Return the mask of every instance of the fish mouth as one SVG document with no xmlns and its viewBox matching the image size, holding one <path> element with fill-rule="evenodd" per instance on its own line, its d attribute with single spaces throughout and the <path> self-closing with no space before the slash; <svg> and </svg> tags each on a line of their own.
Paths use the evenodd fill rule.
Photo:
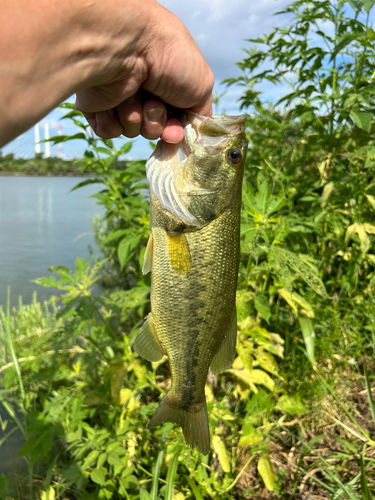
<svg viewBox="0 0 375 500">
<path fill-rule="evenodd" d="M 209 154 L 217 154 L 225 147 L 232 137 L 237 136 L 241 136 L 245 137 L 245 132 L 246 114 L 236 116 L 214 115 L 210 117 L 203 116 L 191 111 L 185 110 L 180 117 L 181 122 L 184 128 L 184 137 L 183 141 L 177 144 L 167 143 L 163 140 L 159 141 L 155 150 L 153 156 L 160 161 L 170 162 L 172 169 L 185 160 L 188 156 L 194 152 L 194 145 L 197 144 L 205 148 Z"/>
<path fill-rule="evenodd" d="M 245 133 L 246 115 L 242 114 L 237 116 L 215 115 L 208 117 L 189 111 L 184 111 L 181 118 L 181 121 L 184 127 L 184 137 L 185 148 L 192 152 L 194 144 L 197 144 L 205 148 L 208 154 L 214 155 L 219 153 L 223 149 L 224 149 L 232 137 L 239 136 L 245 138 Z"/>
</svg>

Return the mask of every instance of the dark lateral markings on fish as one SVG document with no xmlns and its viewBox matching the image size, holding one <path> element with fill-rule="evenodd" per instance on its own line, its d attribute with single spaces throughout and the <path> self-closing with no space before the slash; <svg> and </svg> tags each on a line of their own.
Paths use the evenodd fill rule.
<svg viewBox="0 0 375 500">
<path fill-rule="evenodd" d="M 209 369 L 214 374 L 219 374 L 230 367 L 235 355 L 237 324 L 235 300 L 240 252 L 240 225 L 241 191 L 247 144 L 245 134 L 245 115 L 205 117 L 186 111 L 181 117 L 184 128 L 184 140 L 178 145 L 159 141 L 155 150 L 147 162 L 146 167 L 150 188 L 151 218 L 150 222 L 151 232 L 145 254 L 143 273 L 152 272 L 151 297 L 151 310 L 135 340 L 134 349 L 141 356 L 151 361 L 157 361 L 167 354 L 171 372 L 171 387 L 149 422 L 150 428 L 170 421 L 181 426 L 187 444 L 206 454 L 210 451 L 210 438 L 205 396 L 205 386 Z"/>
</svg>

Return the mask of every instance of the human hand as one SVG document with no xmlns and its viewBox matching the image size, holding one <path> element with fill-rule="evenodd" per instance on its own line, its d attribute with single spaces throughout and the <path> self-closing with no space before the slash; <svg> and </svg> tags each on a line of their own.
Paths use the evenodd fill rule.
<svg viewBox="0 0 375 500">
<path fill-rule="evenodd" d="M 118 137 L 122 134 L 131 138 L 141 134 L 150 141 L 160 137 L 167 142 L 177 143 L 183 139 L 183 128 L 178 119 L 168 115 L 166 104 L 179 108 L 188 108 L 202 115 L 212 116 L 212 99 L 213 75 L 190 34 L 181 21 L 170 12 L 155 1 L 151 0 L 146 2 L 139 2 L 135 8 L 146 20 L 145 27 L 135 19 L 131 29 L 123 43 L 128 46 L 117 46 L 122 40 L 117 40 L 116 50 L 125 52 L 125 56 L 121 59 L 118 53 L 109 53 L 111 60 L 107 62 L 111 70 L 102 75 L 97 75 L 93 83 L 77 93 L 76 106 L 83 113 L 96 134 L 104 138 Z M 145 92 L 139 89 L 144 89 L 148 97 L 144 97 Z M 133 51 L 129 51 L 129 44 Z"/>
</svg>

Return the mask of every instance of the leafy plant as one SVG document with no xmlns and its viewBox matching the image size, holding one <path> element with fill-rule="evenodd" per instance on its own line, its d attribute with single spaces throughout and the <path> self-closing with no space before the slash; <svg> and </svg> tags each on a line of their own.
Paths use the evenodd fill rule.
<svg viewBox="0 0 375 500">
<path fill-rule="evenodd" d="M 369 20 L 372 2 L 351 2 L 352 7 L 330 0 L 307 2 L 297 0 L 283 11 L 294 16 L 288 28 L 278 28 L 254 41 L 239 66 L 244 74 L 228 83 L 245 86 L 241 104 L 248 113 L 247 135 L 250 142 L 243 193 L 241 256 L 237 296 L 238 318 L 237 356 L 231 369 L 218 377 L 210 376 L 205 389 L 211 430 L 211 452 L 206 458 L 186 446 L 180 429 L 168 423 L 151 431 L 147 429 L 148 419 L 167 390 L 170 374 L 165 358 L 154 364 L 137 357 L 131 346 L 149 308 L 149 278 L 140 271 L 149 230 L 148 198 L 143 163 L 123 161 L 120 157 L 131 149 L 131 141 L 116 149 L 112 141 L 99 139 L 90 134 L 82 116 L 68 104 L 66 117 L 80 128 L 78 135 L 53 137 L 54 142 L 85 139 L 88 147 L 79 169 L 96 173 L 77 187 L 96 182 L 100 191 L 95 197 L 105 210 L 104 218 L 95 222 L 95 234 L 105 259 L 96 259 L 92 269 L 84 259 L 77 259 L 75 271 L 59 266 L 52 268 L 53 277 L 38 279 L 39 285 L 58 288 L 64 295 L 43 306 L 37 303 L 0 314 L 0 337 L 6 342 L 0 351 L 2 383 L 0 402 L 10 416 L 2 425 L 1 447 L 15 426 L 22 429 L 25 441 L 20 454 L 27 464 L 29 473 L 0 478 L 4 498 L 162 499 L 248 499 L 258 497 L 298 498 L 311 485 L 332 498 L 359 498 L 370 498 L 374 491 L 372 478 L 374 407 L 369 374 L 363 368 L 375 351 L 374 303 L 375 155 L 373 115 L 374 105 L 374 33 Z M 371 418 L 368 430 L 332 386 L 345 375 L 364 379 Z M 278 86 L 282 96 L 277 103 L 267 103 L 258 89 L 269 81 Z M 317 447 L 331 438 L 339 449 Z M 325 418 L 329 420 L 330 434 L 319 431 Z M 332 415 L 321 409 L 328 399 Z"/>
</svg>

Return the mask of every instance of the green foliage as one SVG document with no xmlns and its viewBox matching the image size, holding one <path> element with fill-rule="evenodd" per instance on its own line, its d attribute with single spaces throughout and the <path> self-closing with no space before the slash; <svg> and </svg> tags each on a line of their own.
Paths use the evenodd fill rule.
<svg viewBox="0 0 375 500">
<path fill-rule="evenodd" d="M 80 114 L 68 103 L 66 119 L 72 120 L 82 131 L 78 135 L 51 138 L 56 142 L 86 138 L 87 145 L 80 173 L 92 172 L 96 174 L 75 187 L 97 182 L 101 192 L 94 196 L 104 209 L 104 218 L 95 222 L 96 238 L 105 259 L 97 259 L 92 269 L 84 259 L 77 259 L 75 272 L 60 266 L 50 269 L 54 276 L 37 280 L 40 285 L 59 289 L 64 295 L 43 306 L 37 303 L 0 314 L 0 352 L 2 382 L 0 401 L 10 418 L 1 424 L 5 439 L 0 437 L 0 447 L 15 425 L 21 429 L 25 440 L 20 453 L 28 467 L 28 480 L 17 486 L 6 477 L 0 478 L 0 486 L 18 498 L 148 499 L 243 499 L 270 494 L 289 499 L 295 497 L 299 483 L 315 466 L 322 474 L 316 481 L 333 498 L 359 498 L 355 484 L 361 482 L 364 499 L 374 493 L 367 473 L 372 462 L 365 450 L 374 446 L 371 436 L 341 402 L 340 398 L 320 373 L 328 361 L 342 371 L 375 352 L 375 252 L 375 154 L 373 113 L 374 105 L 374 32 L 369 23 L 359 21 L 358 9 L 369 14 L 372 2 L 351 2 L 354 13 L 346 5 L 329 0 L 310 2 L 296 1 L 284 11 L 295 16 L 288 28 L 277 28 L 254 43 L 239 66 L 244 74 L 228 83 L 245 86 L 241 103 L 249 115 L 247 132 L 250 145 L 245 173 L 243 196 L 241 252 L 237 299 L 238 319 L 237 356 L 230 370 L 216 378 L 211 375 L 205 388 L 211 433 L 211 452 L 206 458 L 186 446 L 180 429 L 169 423 L 152 430 L 147 429 L 148 419 L 167 390 L 170 374 L 166 360 L 151 364 L 135 354 L 131 346 L 149 309 L 150 278 L 140 272 L 149 231 L 149 206 L 143 161 L 121 163 L 120 157 L 132 148 L 128 141 L 117 151 L 112 141 L 93 138 Z M 307 418 L 314 399 L 329 394 L 347 420 L 333 420 L 351 435 L 341 438 L 342 454 L 327 457 L 314 450 L 325 435 L 305 439 L 305 434 L 292 435 L 293 449 L 301 444 L 300 458 L 292 480 L 276 470 L 272 451 L 275 443 L 284 441 L 288 427 L 299 417 Z M 359 459 L 361 471 L 354 477 L 342 477 L 329 465 L 338 457 L 347 461 L 353 454 Z M 285 92 L 277 103 L 266 103 L 258 88 L 270 81 Z M 371 415 L 375 415 L 369 376 L 364 374 Z M 255 494 L 248 481 L 250 467 L 257 478 Z M 305 470 L 303 459 L 313 455 L 312 466 Z M 99 282 L 104 288 L 101 294 L 95 293 Z"/>
</svg>

